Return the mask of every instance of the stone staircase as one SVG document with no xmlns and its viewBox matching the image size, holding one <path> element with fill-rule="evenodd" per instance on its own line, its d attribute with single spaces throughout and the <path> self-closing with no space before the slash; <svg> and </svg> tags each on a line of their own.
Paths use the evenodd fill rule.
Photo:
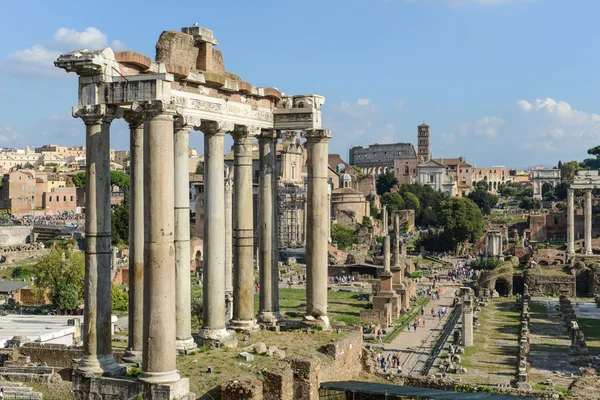
<svg viewBox="0 0 600 400">
<path fill-rule="evenodd" d="M 24 384 L 20 382 L 6 381 L 0 381 L 0 385 L 4 390 L 4 400 L 10 400 L 14 399 L 19 400 L 42 400 L 43 398 L 42 393 L 36 392 L 30 387 L 24 386 Z"/>
</svg>

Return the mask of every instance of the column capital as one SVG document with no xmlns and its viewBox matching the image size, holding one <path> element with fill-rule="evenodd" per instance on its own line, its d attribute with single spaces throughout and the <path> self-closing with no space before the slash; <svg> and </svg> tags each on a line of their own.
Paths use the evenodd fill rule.
<svg viewBox="0 0 600 400">
<path fill-rule="evenodd" d="M 152 101 L 144 102 L 140 103 L 140 107 L 143 112 L 146 119 L 150 119 L 162 115 L 173 116 L 176 111 L 175 107 L 171 104 L 161 100 L 154 100 Z"/>
<path fill-rule="evenodd" d="M 331 130 L 321 129 L 308 129 L 310 130 L 305 130 L 301 132 L 301 136 L 309 140 L 313 139 L 314 140 L 327 140 L 331 138 L 332 136 Z"/>
<path fill-rule="evenodd" d="M 279 138 L 279 134 L 280 132 L 274 129 L 261 129 L 259 134 L 258 137 L 259 140 L 276 140 Z"/>
<path fill-rule="evenodd" d="M 231 132 L 234 128 L 234 124 L 230 122 L 220 121 L 206 120 L 202 120 L 198 129 L 206 135 L 225 135 L 226 132 Z"/>
<path fill-rule="evenodd" d="M 110 123 L 114 119 L 123 117 L 123 110 L 116 106 L 101 104 L 96 105 L 90 105 L 76 106 L 72 107 L 72 116 L 75 118 L 82 118 L 86 124 L 92 124 L 104 122 Z"/>
<path fill-rule="evenodd" d="M 141 111 L 126 110 L 123 115 L 123 119 L 128 123 L 129 127 L 131 130 L 139 128 L 143 124 L 144 120 L 144 115 Z"/>
<path fill-rule="evenodd" d="M 191 131 L 193 129 L 198 129 L 201 125 L 202 121 L 200 117 L 196 116 L 192 116 L 179 113 L 175 115 L 175 130 L 188 129 Z"/>
<path fill-rule="evenodd" d="M 234 128 L 231 132 L 232 136 L 236 142 L 240 141 L 244 141 L 244 139 L 250 139 L 250 140 L 254 137 L 258 136 L 261 132 L 260 128 L 256 126 L 241 125 L 235 124 Z"/>
</svg>

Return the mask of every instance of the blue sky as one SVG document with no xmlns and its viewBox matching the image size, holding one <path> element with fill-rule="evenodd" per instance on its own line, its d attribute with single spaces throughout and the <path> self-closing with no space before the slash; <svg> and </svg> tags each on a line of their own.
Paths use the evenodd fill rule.
<svg viewBox="0 0 600 400">
<path fill-rule="evenodd" d="M 100 48 L 105 46 L 142 52 L 153 58 L 155 42 L 163 30 L 178 30 L 195 22 L 214 31 L 223 52 L 226 69 L 257 86 L 273 86 L 288 94 L 316 93 L 325 96 L 324 127 L 334 130 L 329 151 L 346 155 L 349 146 L 376 143 L 415 142 L 416 126 L 424 121 L 431 126 L 434 157 L 465 157 L 476 166 L 503 165 L 520 168 L 587 157 L 586 150 L 600 143 L 598 30 L 599 1 L 591 0 L 390 0 L 216 1 L 116 1 L 93 2 L 0 0 L 0 147 L 46 144 L 79 145 L 85 142 L 83 122 L 70 117 L 70 107 L 77 102 L 77 79 L 52 66 L 52 62 L 59 53 L 82 48 Z M 123 122 L 113 123 L 112 146 L 120 150 L 128 147 L 127 127 Z M 191 139 L 192 147 L 202 150 L 202 135 L 196 132 Z"/>
</svg>

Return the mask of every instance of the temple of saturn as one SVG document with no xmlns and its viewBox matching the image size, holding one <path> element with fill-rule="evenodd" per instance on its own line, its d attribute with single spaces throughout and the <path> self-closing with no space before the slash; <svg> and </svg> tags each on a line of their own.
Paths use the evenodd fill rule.
<svg viewBox="0 0 600 400">
<path fill-rule="evenodd" d="M 196 26 L 176 31 L 164 31 L 157 40 L 155 60 L 136 52 L 115 52 L 109 48 L 98 51 L 81 50 L 61 55 L 54 65 L 79 76 L 78 105 L 73 108 L 73 116 L 82 119 L 86 128 L 86 202 L 84 353 L 74 379 L 75 399 L 95 399 L 114 398 L 102 391 L 108 386 L 130 399 L 142 393 L 143 398 L 156 398 L 189 399 L 189 379 L 180 377 L 176 367 L 176 350 L 185 351 L 196 347 L 191 331 L 190 290 L 190 224 L 188 198 L 188 142 L 191 131 L 200 131 L 204 136 L 206 217 L 204 221 L 203 316 L 198 338 L 202 344 L 231 345 L 234 341 L 232 330 L 251 330 L 262 324 L 272 326 L 282 322 L 278 304 L 278 274 L 275 206 L 276 190 L 275 147 L 280 136 L 300 133 L 306 139 L 308 180 L 306 249 L 307 267 L 307 306 L 305 323 L 327 328 L 327 249 L 329 220 L 327 176 L 328 143 L 332 132 L 321 128 L 321 107 L 325 99 L 317 95 L 285 95 L 275 88 L 254 86 L 224 69 L 222 53 L 213 47 L 218 44 L 211 30 Z M 110 326 L 111 313 L 110 254 L 111 227 L 109 149 L 111 121 L 123 117 L 129 125 L 131 150 L 129 308 L 129 342 L 124 361 L 133 362 L 141 359 L 142 373 L 137 380 L 118 379 L 125 369 L 112 356 Z M 225 209 L 224 136 L 231 133 L 234 143 L 232 230 L 233 271 L 226 272 Z M 256 315 L 253 305 L 253 212 L 259 212 L 260 307 Z M 260 158 L 260 198 L 258 210 L 252 210 L 252 142 L 258 139 Z M 226 321 L 225 287 L 233 287 L 233 314 L 229 327 Z"/>
<path fill-rule="evenodd" d="M 581 252 L 585 255 L 592 255 L 592 189 L 600 189 L 600 176 L 598 171 L 578 171 L 573 182 L 567 190 L 567 254 L 575 254 L 575 230 L 574 207 L 574 189 L 584 190 L 584 246 Z"/>
</svg>

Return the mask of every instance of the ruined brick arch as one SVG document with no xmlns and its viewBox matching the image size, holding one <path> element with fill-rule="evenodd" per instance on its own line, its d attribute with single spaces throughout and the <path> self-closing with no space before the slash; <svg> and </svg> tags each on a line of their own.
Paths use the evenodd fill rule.
<svg viewBox="0 0 600 400">
<path fill-rule="evenodd" d="M 190 271 L 194 271 L 198 273 L 202 273 L 203 257 L 203 243 L 202 239 L 195 238 L 190 243 Z"/>
<path fill-rule="evenodd" d="M 538 264 L 538 265 L 546 267 L 550 265 L 549 264 L 546 260 L 540 260 Z"/>
<path fill-rule="evenodd" d="M 498 293 L 501 296 L 508 296 L 512 295 L 512 282 L 507 279 L 504 277 L 500 277 L 498 278 L 497 278 L 494 284 L 494 288 Z"/>
</svg>

